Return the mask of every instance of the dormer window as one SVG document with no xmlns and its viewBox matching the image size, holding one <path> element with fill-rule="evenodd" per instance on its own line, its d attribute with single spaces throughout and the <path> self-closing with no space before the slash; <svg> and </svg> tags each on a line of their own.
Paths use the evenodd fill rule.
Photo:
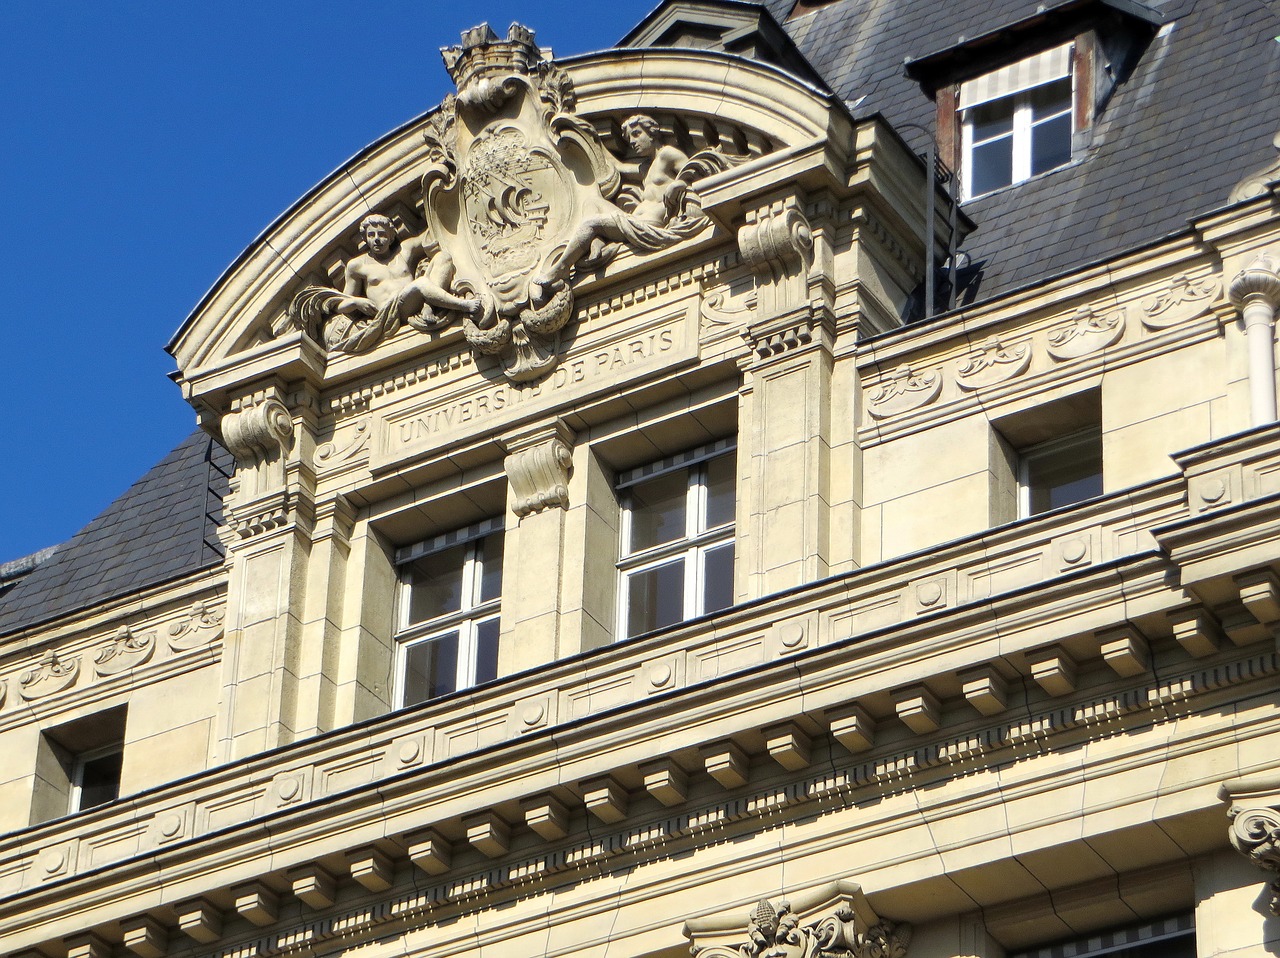
<svg viewBox="0 0 1280 958">
<path fill-rule="evenodd" d="M 1065 44 L 961 84 L 958 103 L 963 155 L 961 166 L 966 200 L 975 198 L 1069 164 L 1074 130 L 1073 44 Z"/>
</svg>

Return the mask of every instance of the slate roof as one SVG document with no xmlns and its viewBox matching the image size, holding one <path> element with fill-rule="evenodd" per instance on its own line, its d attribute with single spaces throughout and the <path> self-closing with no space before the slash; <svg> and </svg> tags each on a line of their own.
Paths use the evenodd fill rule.
<svg viewBox="0 0 1280 958">
<path fill-rule="evenodd" d="M 0 636 L 145 588 L 158 585 L 222 562 L 222 548 L 215 533 L 221 521 L 221 504 L 233 466 L 232 456 L 199 430 L 188 437 L 87 526 L 23 576 L 7 591 L 0 594 Z"/>
<path fill-rule="evenodd" d="M 1234 184 L 1277 158 L 1271 140 L 1280 127 L 1280 3 L 1271 0 L 1147 0 L 1167 21 L 1095 122 L 1090 147 L 1073 165 L 968 203 L 963 209 L 979 224 L 961 248 L 971 256 L 978 276 L 968 298 L 983 299 L 1103 260 L 1185 228 L 1188 219 L 1224 205 Z M 933 129 L 936 105 L 903 70 L 904 59 L 917 59 L 1033 15 L 1046 0 L 837 0 L 810 13 L 782 23 L 801 51 L 858 117 L 880 112 L 915 148 L 923 149 L 926 139 L 909 125 Z M 782 19 L 791 5 L 769 0 L 763 5 Z"/>
</svg>

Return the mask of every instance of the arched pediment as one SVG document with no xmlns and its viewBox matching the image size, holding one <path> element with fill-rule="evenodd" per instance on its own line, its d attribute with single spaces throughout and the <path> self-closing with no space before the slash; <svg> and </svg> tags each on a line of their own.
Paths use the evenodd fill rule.
<svg viewBox="0 0 1280 958">
<path fill-rule="evenodd" d="M 467 337 L 475 347 L 484 330 L 505 320 L 524 322 L 536 337 L 540 315 L 565 306 L 557 285 L 573 286 L 564 240 L 527 271 L 520 290 L 504 291 L 490 254 L 456 247 L 461 221 L 476 214 L 463 195 L 476 190 L 478 143 L 488 163 L 505 162 L 501 137 L 518 135 L 479 127 L 491 109 L 556 170 L 529 173 L 550 208 L 529 214 L 571 232 L 586 223 L 602 223 L 592 241 L 615 241 L 619 232 L 639 254 L 682 241 L 697 230 L 681 231 L 683 211 L 640 223 L 628 210 L 627 192 L 653 190 L 650 181 L 627 187 L 627 119 L 641 113 L 655 119 L 661 156 L 687 165 L 675 171 L 700 198 L 694 212 L 709 222 L 732 196 L 766 189 L 769 167 L 806 150 L 851 150 L 851 122 L 832 96 L 770 66 L 720 52 L 670 49 L 617 49 L 552 63 L 542 59 L 528 31 L 505 39 L 469 30 L 451 65 L 461 93 L 361 151 L 291 207 L 229 267 L 168 345 L 191 400 L 233 378 L 233 366 L 260 376 L 276 364 L 303 363 L 327 379 L 438 341 Z M 349 306 L 340 298 L 344 285 L 363 281 L 351 264 L 367 254 L 360 223 L 371 211 L 389 216 L 401 242 L 424 235 L 427 260 L 441 246 L 457 265 L 429 290 L 451 286 L 449 302 L 397 324 L 389 336 L 356 341 L 353 334 L 317 324 Z M 493 94 L 491 61 L 467 59 L 474 50 L 496 49 L 525 60 L 526 91 Z M 460 312 L 449 303 L 472 296 L 485 302 Z M 510 378 L 535 378 L 539 368 L 520 374 L 507 365 Z M 347 314 L 358 325 L 372 318 L 354 310 Z M 309 304 L 298 294 L 308 287 L 315 291 Z"/>
</svg>

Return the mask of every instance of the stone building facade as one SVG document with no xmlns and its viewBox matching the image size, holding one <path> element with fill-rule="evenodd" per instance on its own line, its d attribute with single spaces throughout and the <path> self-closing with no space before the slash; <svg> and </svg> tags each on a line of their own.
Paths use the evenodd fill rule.
<svg viewBox="0 0 1280 958">
<path fill-rule="evenodd" d="M 1280 467 L 1275 328 L 1280 299 L 1280 16 L 1247 0 L 1067 0 L 1057 3 L 668 0 L 612 50 L 556 61 L 524 26 L 473 29 L 443 55 L 457 94 L 369 147 L 300 200 L 231 266 L 169 344 L 200 430 L 67 545 L 0 568 L 0 952 L 32 958 L 463 955 L 755 958 L 964 958 L 1271 955 L 1280 941 L 1280 709 Z"/>
</svg>

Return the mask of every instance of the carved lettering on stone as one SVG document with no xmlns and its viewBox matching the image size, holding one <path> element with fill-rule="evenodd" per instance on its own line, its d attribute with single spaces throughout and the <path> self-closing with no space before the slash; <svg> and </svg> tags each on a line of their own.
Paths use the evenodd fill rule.
<svg viewBox="0 0 1280 958">
<path fill-rule="evenodd" d="M 1196 278 L 1180 275 L 1174 278 L 1167 289 L 1143 303 L 1143 325 L 1154 330 L 1164 329 L 1204 314 L 1216 298 L 1222 284 L 1218 280 L 1211 278 Z"/>
<path fill-rule="evenodd" d="M 1125 311 L 1122 307 L 1102 314 L 1087 307 L 1078 311 L 1068 320 L 1050 329 L 1048 333 L 1048 353 L 1057 360 L 1072 360 L 1098 351 L 1118 342 L 1125 330 Z"/>
<path fill-rule="evenodd" d="M 942 376 L 936 368 L 918 372 L 909 365 L 905 364 L 893 370 L 868 396 L 868 411 L 873 418 L 881 419 L 917 409 L 934 402 L 940 394 L 942 383 Z"/>
<path fill-rule="evenodd" d="M 65 659 L 60 658 L 55 651 L 49 651 L 42 656 L 35 667 L 19 675 L 19 694 L 25 700 L 30 701 L 46 697 L 69 688 L 75 683 L 80 671 L 80 657 L 71 655 Z"/>
<path fill-rule="evenodd" d="M 168 641 L 170 648 L 177 652 L 185 651 L 212 643 L 222 636 L 224 613 L 219 609 L 210 608 L 204 601 L 196 601 L 192 606 L 186 619 L 171 625 Z"/>
<path fill-rule="evenodd" d="M 911 925 L 894 925 L 880 919 L 871 924 L 848 904 L 839 904 L 833 915 L 803 926 L 787 901 L 776 904 L 762 900 L 748 917 L 745 942 L 732 946 L 716 945 L 705 947 L 694 946 L 693 953 L 698 958 L 904 958 L 912 935 Z"/>
<path fill-rule="evenodd" d="M 971 392 L 1009 381 L 1025 373 L 1030 365 L 1032 357 L 1031 343 L 1027 342 L 1006 346 L 993 337 L 988 339 L 962 359 L 955 375 L 957 385 L 963 390 Z"/>
<path fill-rule="evenodd" d="M 95 672 L 100 676 L 109 676 L 123 672 L 143 664 L 149 660 L 155 649 L 155 631 L 136 635 L 125 625 L 115 633 L 110 642 L 99 651 L 94 660 Z"/>
</svg>

